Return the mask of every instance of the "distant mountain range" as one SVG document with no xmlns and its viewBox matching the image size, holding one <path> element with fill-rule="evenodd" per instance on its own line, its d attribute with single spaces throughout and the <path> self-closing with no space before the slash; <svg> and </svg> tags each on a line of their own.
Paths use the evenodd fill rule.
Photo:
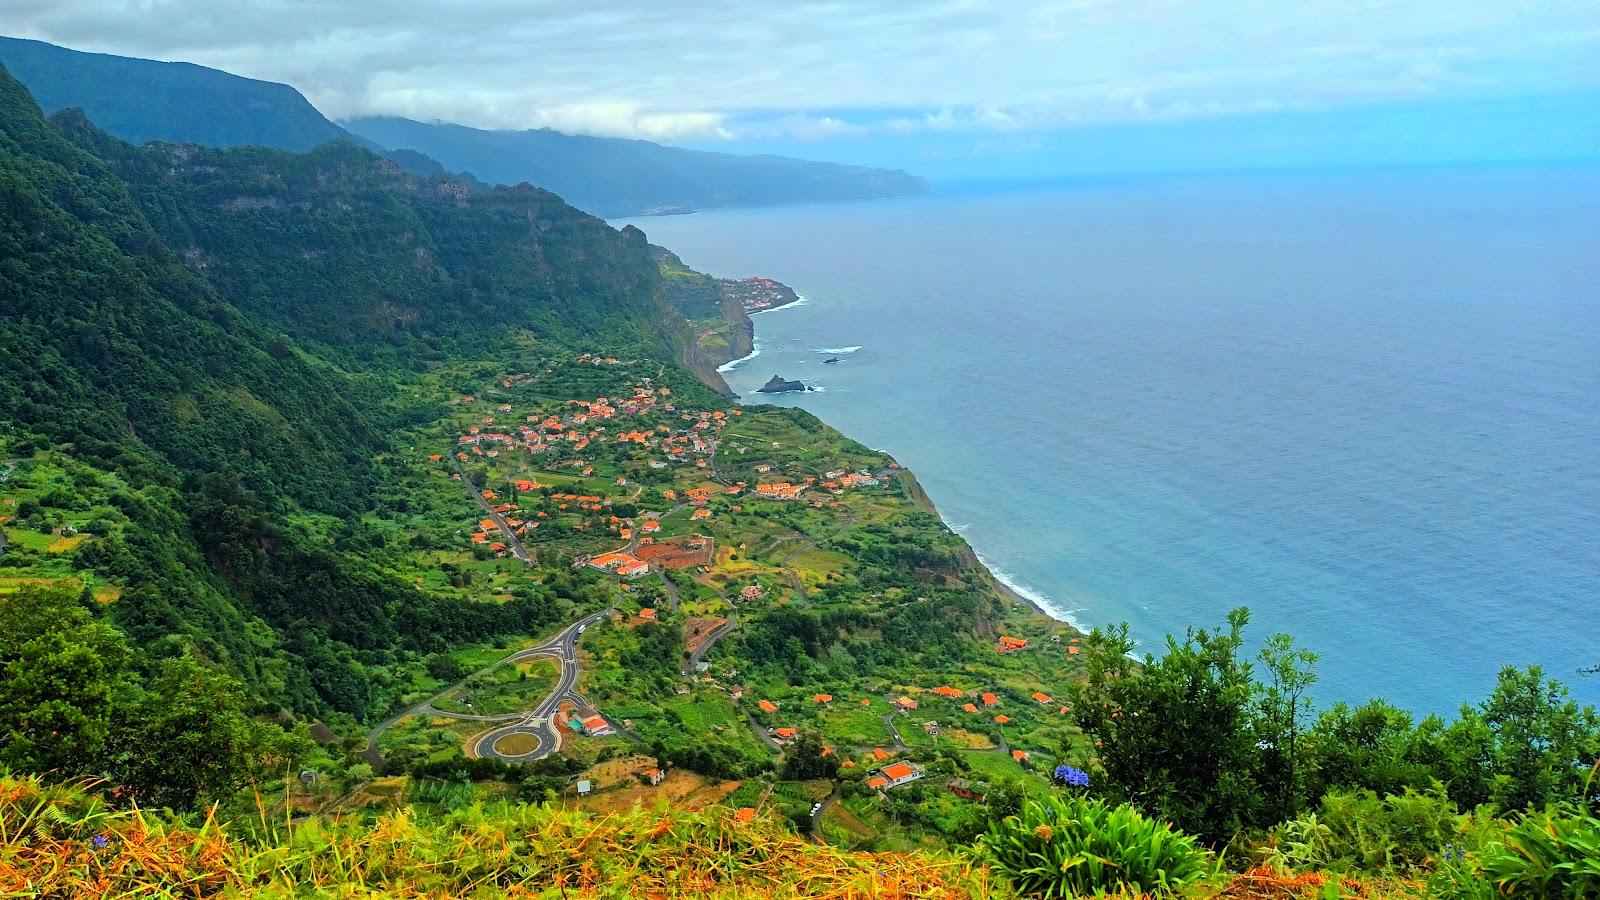
<svg viewBox="0 0 1600 900">
<path fill-rule="evenodd" d="M 773 155 L 748 156 L 689 150 L 638 140 L 570 135 L 547 129 L 517 131 L 485 130 L 447 123 L 423 123 L 391 116 L 345 120 L 345 128 L 388 149 L 411 148 L 433 157 L 451 169 L 469 171 L 486 182 L 510 184 L 526 181 L 553 191 L 580 208 L 608 216 L 684 211 L 703 208 L 892 197 L 928 193 L 928 183 L 903 171 L 809 161 Z"/>
<path fill-rule="evenodd" d="M 333 140 L 345 140 L 388 157 L 411 174 L 431 175 L 460 172 L 465 180 L 515 185 L 524 181 L 555 192 L 582 209 L 607 217 L 718 207 L 876 198 L 928 192 L 927 183 L 905 172 L 769 156 L 742 156 L 678 149 L 643 141 L 568 135 L 548 130 L 488 131 L 445 123 L 427 124 L 396 118 L 361 118 L 339 125 L 325 118 L 297 89 L 188 63 L 157 61 L 77 51 L 34 40 L 0 37 L 0 61 L 27 87 L 47 114 L 76 106 L 103 130 L 135 144 L 159 141 L 221 147 L 255 145 L 302 152 Z"/>
</svg>

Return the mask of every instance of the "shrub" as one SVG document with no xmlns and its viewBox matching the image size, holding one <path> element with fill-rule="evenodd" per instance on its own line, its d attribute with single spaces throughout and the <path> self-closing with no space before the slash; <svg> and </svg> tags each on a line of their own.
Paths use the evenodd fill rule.
<svg viewBox="0 0 1600 900">
<path fill-rule="evenodd" d="M 1459 813 L 1440 787 L 1426 793 L 1411 791 L 1380 798 L 1370 791 L 1336 792 L 1325 795 L 1319 809 L 1282 824 L 1274 830 L 1266 861 L 1270 866 L 1298 870 L 1321 869 L 1385 872 L 1406 871 L 1429 866 L 1448 845 L 1461 844 L 1472 819 Z"/>
<path fill-rule="evenodd" d="M 1167 897 L 1209 873 L 1209 854 L 1196 845 L 1195 839 L 1160 821 L 1147 818 L 1129 805 L 1113 805 L 1076 796 L 1058 797 L 1024 803 L 1021 812 L 994 823 L 980 841 L 980 851 L 1012 882 L 1019 895 L 1053 897 L 1096 895 L 1134 890 Z"/>
<path fill-rule="evenodd" d="M 1479 852 L 1442 866 L 1430 885 L 1434 896 L 1472 898 L 1484 897 L 1535 898 L 1554 900 L 1595 900 L 1600 897 L 1600 817 L 1575 805 L 1562 805 L 1541 813 L 1529 814 Z"/>
</svg>

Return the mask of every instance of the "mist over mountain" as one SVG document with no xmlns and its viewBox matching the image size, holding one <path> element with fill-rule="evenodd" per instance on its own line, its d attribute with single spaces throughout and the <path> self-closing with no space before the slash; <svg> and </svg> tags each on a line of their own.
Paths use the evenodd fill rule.
<svg viewBox="0 0 1600 900">
<path fill-rule="evenodd" d="M 478 129 L 447 123 L 423 123 L 396 117 L 363 117 L 344 122 L 351 131 L 386 148 L 413 148 L 440 160 L 447 168 L 469 171 L 484 181 L 505 184 L 528 182 L 550 189 L 578 207 L 609 217 L 721 207 L 879 198 L 928 193 L 927 182 L 903 171 L 809 161 L 774 155 L 744 156 L 664 146 L 647 141 L 564 134 L 547 128 L 516 131 Z"/>
</svg>

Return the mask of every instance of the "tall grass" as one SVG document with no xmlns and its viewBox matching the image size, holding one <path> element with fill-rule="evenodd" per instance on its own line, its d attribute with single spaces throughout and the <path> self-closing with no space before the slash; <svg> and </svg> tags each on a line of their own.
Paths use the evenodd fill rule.
<svg viewBox="0 0 1600 900">
<path fill-rule="evenodd" d="M 477 805 L 429 818 L 401 809 L 369 822 L 314 820 L 292 826 L 264 817 L 250 829 L 228 827 L 209 818 L 191 826 L 163 815 L 108 809 L 81 786 L 48 786 L 34 779 L 0 776 L 0 897 L 278 897 L 305 896 L 431 898 L 568 897 L 857 898 L 957 898 L 989 896 L 995 891 L 986 871 L 966 860 L 939 854 L 857 854 L 815 845 L 765 819 L 739 824 L 724 809 L 695 814 L 638 811 L 600 816 L 543 806 Z"/>
</svg>

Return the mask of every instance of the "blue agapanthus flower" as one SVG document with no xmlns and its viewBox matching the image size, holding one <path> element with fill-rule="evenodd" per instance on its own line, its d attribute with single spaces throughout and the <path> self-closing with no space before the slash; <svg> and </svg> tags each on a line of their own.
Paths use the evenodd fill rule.
<svg viewBox="0 0 1600 900">
<path fill-rule="evenodd" d="M 1087 787 L 1089 783 L 1089 776 L 1085 771 L 1066 765 L 1062 765 L 1055 768 L 1054 773 L 1054 780 L 1071 786 L 1082 787 Z"/>
<path fill-rule="evenodd" d="M 92 844 L 97 851 L 105 848 L 109 842 L 108 838 L 104 835 L 95 835 L 92 839 Z"/>
</svg>

